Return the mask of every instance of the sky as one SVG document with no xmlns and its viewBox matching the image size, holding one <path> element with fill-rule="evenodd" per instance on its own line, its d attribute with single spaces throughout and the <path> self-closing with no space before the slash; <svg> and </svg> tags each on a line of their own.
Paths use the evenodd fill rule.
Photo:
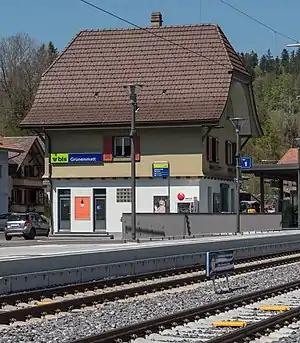
<svg viewBox="0 0 300 343">
<path fill-rule="evenodd" d="M 274 56 L 278 55 L 287 44 L 295 42 L 280 35 L 281 33 L 300 42 L 300 27 L 299 22 L 300 0 L 225 0 L 230 4 L 276 30 L 277 34 L 222 3 L 221 0 L 88 0 L 94 4 L 118 15 L 140 26 L 149 26 L 151 12 L 159 11 L 163 14 L 164 25 L 177 25 L 207 23 L 218 23 L 237 52 L 247 52 L 253 50 L 260 55 L 264 53 L 270 48 Z M 26 33 L 39 42 L 47 42 L 51 40 L 59 50 L 63 49 L 80 30 L 85 29 L 123 28 L 131 26 L 97 10 L 77 0 L 0 0 L 0 38 L 21 33 Z"/>
</svg>

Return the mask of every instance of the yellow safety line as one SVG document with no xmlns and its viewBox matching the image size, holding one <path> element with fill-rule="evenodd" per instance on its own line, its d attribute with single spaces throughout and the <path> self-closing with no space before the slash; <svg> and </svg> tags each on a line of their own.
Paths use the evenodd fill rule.
<svg viewBox="0 0 300 343">
<path fill-rule="evenodd" d="M 247 325 L 248 323 L 249 322 L 241 321 L 219 321 L 217 322 L 213 322 L 213 326 L 218 327 L 243 327 Z"/>
<path fill-rule="evenodd" d="M 259 309 L 259 310 L 264 311 L 288 311 L 290 310 L 289 306 L 279 306 L 273 305 L 275 306 L 261 306 Z"/>
<path fill-rule="evenodd" d="M 54 302 L 52 301 L 40 301 L 42 302 L 38 302 L 37 305 L 40 306 L 44 305 L 51 304 Z"/>
</svg>

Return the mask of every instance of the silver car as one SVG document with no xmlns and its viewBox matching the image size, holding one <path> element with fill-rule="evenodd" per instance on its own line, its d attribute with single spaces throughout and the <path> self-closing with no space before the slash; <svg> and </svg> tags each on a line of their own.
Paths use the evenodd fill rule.
<svg viewBox="0 0 300 343">
<path fill-rule="evenodd" d="M 29 212 L 27 213 L 10 213 L 8 216 L 5 228 L 4 229 L 5 239 L 10 240 L 14 237 L 23 237 L 27 240 L 31 240 L 35 238 L 35 236 L 44 236 L 48 237 L 50 232 L 50 226 L 48 222 L 44 219 L 37 213 L 33 212 Z"/>
<path fill-rule="evenodd" d="M 7 221 L 8 215 L 11 213 L 2 213 L 4 214 L 0 214 L 0 231 L 3 231 Z"/>
</svg>

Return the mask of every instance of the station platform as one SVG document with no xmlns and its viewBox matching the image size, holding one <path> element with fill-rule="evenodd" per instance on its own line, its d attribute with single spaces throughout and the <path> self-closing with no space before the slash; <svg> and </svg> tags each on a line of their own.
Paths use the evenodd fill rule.
<svg viewBox="0 0 300 343">
<path fill-rule="evenodd" d="M 121 243 L 109 242 L 70 244 L 59 242 L 49 244 L 46 240 L 35 245 L 25 246 L 1 246 L 0 251 L 0 293 L 4 293 L 71 283 L 87 282 L 92 280 L 142 274 L 154 271 L 196 265 L 204 265 L 206 252 L 211 251 L 234 249 L 236 258 L 247 258 L 271 254 L 300 250 L 300 231 L 296 230 L 252 233 L 244 233 L 240 235 L 221 235 L 189 239 Z"/>
</svg>

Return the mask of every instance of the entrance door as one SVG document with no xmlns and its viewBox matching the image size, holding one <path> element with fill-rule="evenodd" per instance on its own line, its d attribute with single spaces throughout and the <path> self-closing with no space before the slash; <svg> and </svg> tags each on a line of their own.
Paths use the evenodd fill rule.
<svg viewBox="0 0 300 343">
<path fill-rule="evenodd" d="M 227 184 L 221 183 L 220 186 L 220 198 L 221 212 L 229 212 L 229 185 Z"/>
<path fill-rule="evenodd" d="M 70 216 L 71 210 L 71 194 L 70 190 L 63 189 L 58 191 L 58 230 L 61 231 L 70 231 L 71 229 L 71 214 Z"/>
<path fill-rule="evenodd" d="M 94 189 L 93 195 L 94 203 L 94 232 L 106 232 L 106 189 Z"/>
</svg>

